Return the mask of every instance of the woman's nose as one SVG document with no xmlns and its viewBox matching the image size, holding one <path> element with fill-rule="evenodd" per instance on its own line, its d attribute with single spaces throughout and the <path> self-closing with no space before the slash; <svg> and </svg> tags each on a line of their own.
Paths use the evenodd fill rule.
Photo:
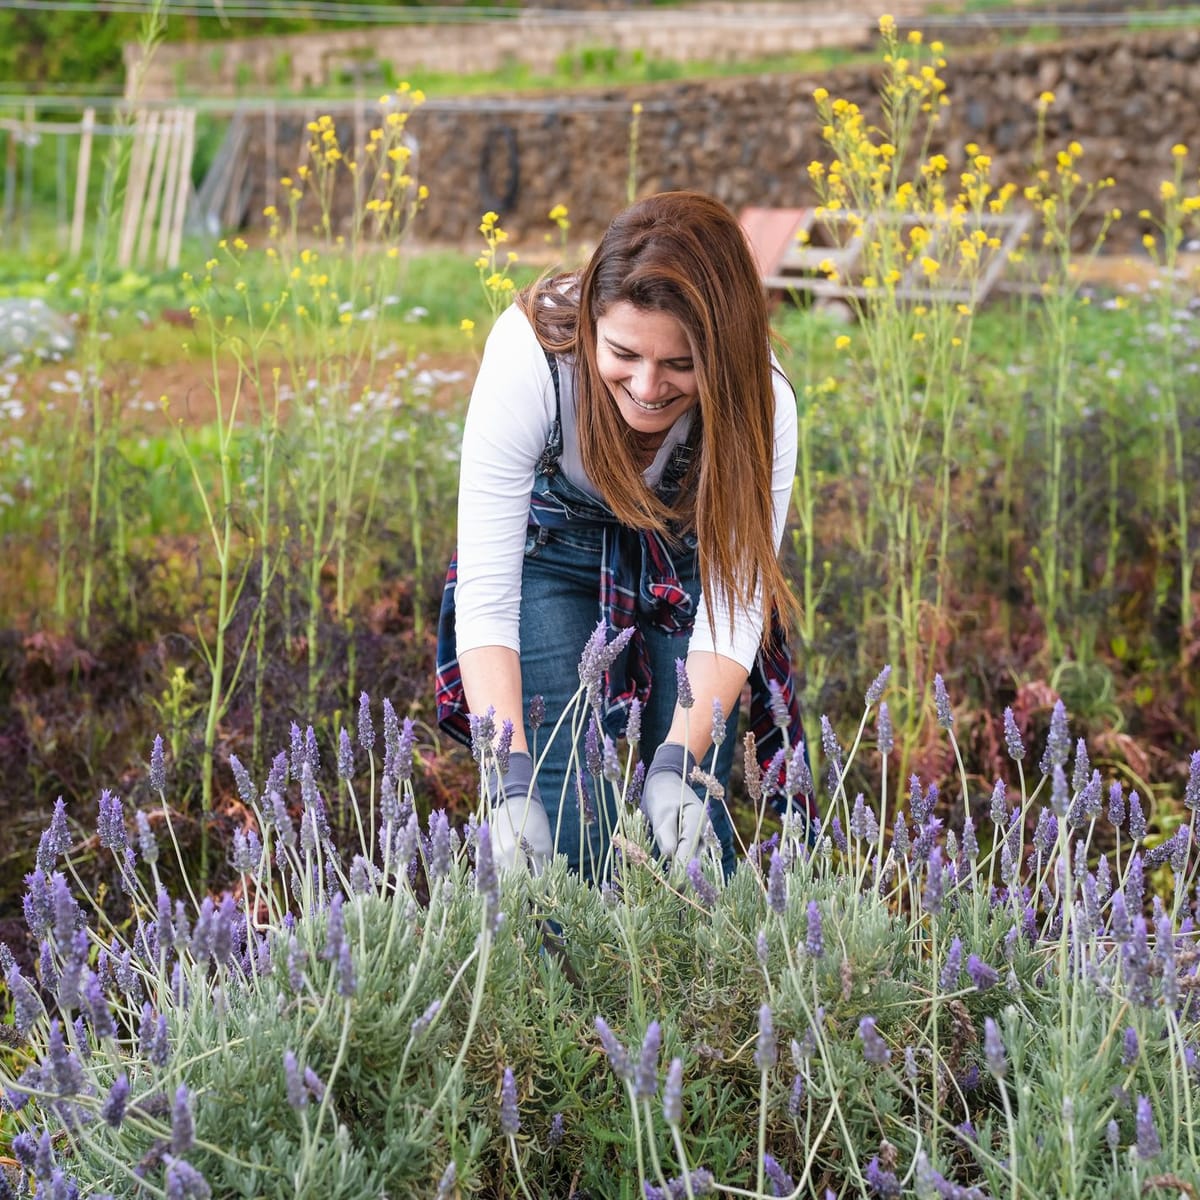
<svg viewBox="0 0 1200 1200">
<path fill-rule="evenodd" d="M 662 389 L 662 374 L 654 364 L 642 364 L 636 370 L 633 377 L 634 393 L 637 398 L 643 400 L 654 400 Z"/>
</svg>

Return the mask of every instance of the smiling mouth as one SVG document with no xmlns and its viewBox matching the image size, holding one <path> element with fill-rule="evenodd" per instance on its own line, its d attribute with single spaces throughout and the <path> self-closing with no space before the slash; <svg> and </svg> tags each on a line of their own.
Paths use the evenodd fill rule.
<svg viewBox="0 0 1200 1200">
<path fill-rule="evenodd" d="M 662 411 L 678 400 L 680 396 L 674 396 L 666 400 L 655 403 L 648 403 L 638 400 L 626 387 L 622 386 L 622 388 L 630 402 L 640 409 L 646 412 L 651 413 Z"/>
</svg>

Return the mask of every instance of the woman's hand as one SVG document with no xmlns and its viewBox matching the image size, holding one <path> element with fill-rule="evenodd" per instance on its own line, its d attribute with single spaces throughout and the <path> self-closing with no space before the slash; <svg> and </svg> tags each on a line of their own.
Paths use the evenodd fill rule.
<svg viewBox="0 0 1200 1200">
<path fill-rule="evenodd" d="M 533 774 L 533 762 L 530 754 L 515 750 L 509 754 L 509 766 L 503 776 L 493 776 L 491 783 L 492 807 L 490 827 L 494 860 L 501 870 L 527 866 L 537 876 L 553 856 L 553 842 L 549 823 Z"/>
<path fill-rule="evenodd" d="M 681 743 L 667 741 L 660 745 L 645 776 L 642 793 L 642 806 L 647 816 L 659 851 L 665 859 L 678 858 L 687 863 L 695 855 L 707 818 L 704 804 L 688 784 L 687 779 L 696 764 L 695 758 Z"/>
</svg>

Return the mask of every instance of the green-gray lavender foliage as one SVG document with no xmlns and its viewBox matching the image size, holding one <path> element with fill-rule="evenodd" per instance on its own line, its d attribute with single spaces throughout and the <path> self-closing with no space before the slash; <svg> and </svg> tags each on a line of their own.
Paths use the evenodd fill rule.
<svg viewBox="0 0 1200 1200">
<path fill-rule="evenodd" d="M 1197 1027 L 1193 825 L 1152 849 L 1121 826 L 1129 807 L 1117 784 L 1105 813 L 1085 772 L 1062 797 L 1058 745 L 1029 794 L 977 796 L 970 827 L 920 788 L 851 805 L 843 785 L 862 744 L 869 708 L 841 771 L 832 772 L 817 849 L 787 821 L 724 882 L 715 858 L 665 866 L 655 857 L 643 822 L 629 812 L 609 878 L 598 888 L 568 873 L 561 858 L 537 878 L 518 870 L 493 881 L 485 793 L 477 816 L 455 833 L 438 813 L 419 826 L 411 777 L 412 726 L 400 731 L 386 705 L 387 765 L 375 761 L 370 729 L 340 743 L 339 771 L 312 772 L 316 741 L 296 738 L 254 803 L 260 828 L 237 842 L 233 895 L 177 905 L 162 891 L 145 819 L 125 838 L 120 800 L 106 792 L 102 840 L 116 858 L 133 917 L 114 925 L 103 910 L 84 917 L 71 897 L 71 838 L 61 811 L 43 840 L 25 909 L 43 948 L 36 981 L 4 956 L 16 1049 L 0 1080 L 17 1127 L 9 1185 L 47 1195 L 81 1195 L 354 1198 L 373 1196 L 694 1196 L 719 1188 L 750 1196 L 1139 1197 L 1151 1177 L 1174 1176 L 1181 1191 L 1199 1185 L 1195 1104 Z M 341 828 L 361 829 L 358 858 L 336 852 L 328 828 L 333 809 Z M 169 813 L 169 789 L 158 752 L 152 774 Z M 1200 805 L 1200 778 L 1185 796 L 1189 819 Z M 379 783 L 369 803 L 353 787 L 367 778 Z"/>
</svg>

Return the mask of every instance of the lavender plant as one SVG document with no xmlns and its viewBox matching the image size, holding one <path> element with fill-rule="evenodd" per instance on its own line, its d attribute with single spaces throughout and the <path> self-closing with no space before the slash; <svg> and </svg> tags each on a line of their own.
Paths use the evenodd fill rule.
<svg viewBox="0 0 1200 1200">
<path fill-rule="evenodd" d="M 493 866 L 487 791 L 459 830 L 438 810 L 421 817 L 411 775 L 415 729 L 385 704 L 384 762 L 378 764 L 370 705 L 361 706 L 358 731 L 329 754 L 342 783 L 326 792 L 315 736 L 299 735 L 260 785 L 231 763 L 255 822 L 233 845 L 234 886 L 224 894 L 173 898 L 162 885 L 160 847 L 150 822 L 105 793 L 98 840 L 112 858 L 129 916 L 78 898 L 66 811 L 57 809 L 26 882 L 25 915 L 39 953 L 32 973 L 4 953 L 13 1065 L 0 1065 L 0 1083 L 14 1128 L 9 1189 L 116 1196 L 352 1196 L 482 1190 L 495 1194 L 824 1196 L 1140 1196 L 1152 1178 L 1196 1186 L 1196 864 L 1193 825 L 1152 846 L 1119 782 L 1107 794 L 1080 746 L 1069 778 L 1069 715 L 1059 711 L 1040 764 L 1025 771 L 1026 748 L 1013 738 L 1018 783 L 992 791 L 989 839 L 975 834 L 970 794 L 952 812 L 917 779 L 893 822 L 880 798 L 857 800 L 838 849 L 831 805 L 816 850 L 787 822 L 753 844 L 728 882 L 709 852 L 674 870 L 659 862 L 629 794 L 598 886 L 568 873 L 561 857 L 539 875 Z M 153 786 L 166 798 L 170 788 L 161 744 L 152 756 Z M 616 644 L 597 637 L 584 656 L 582 694 L 596 660 Z M 885 717 L 886 672 L 868 696 L 867 714 Z M 1195 813 L 1199 755 L 1182 798 Z M 868 753 L 860 730 L 842 764 Z M 1148 883 L 1160 869 L 1172 886 L 1162 895 Z M 480 735 L 484 777 L 494 742 Z M 367 809 L 338 822 L 340 805 Z M 770 771 L 755 786 L 782 786 Z M 353 832 L 337 846 L 333 825 Z"/>
</svg>

